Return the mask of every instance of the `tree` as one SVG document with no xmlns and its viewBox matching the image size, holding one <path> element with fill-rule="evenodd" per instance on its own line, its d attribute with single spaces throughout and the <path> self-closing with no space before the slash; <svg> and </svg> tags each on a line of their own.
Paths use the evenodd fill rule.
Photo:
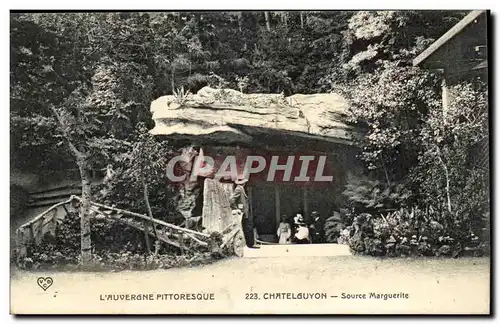
<svg viewBox="0 0 500 324">
<path fill-rule="evenodd" d="M 370 170 L 378 170 L 387 183 L 402 180 L 411 168 L 416 165 L 416 160 L 422 144 L 419 139 L 419 133 L 429 111 L 440 105 L 440 90 L 439 86 L 440 76 L 411 66 L 412 59 L 436 38 L 449 28 L 463 16 L 464 12 L 384 11 L 358 11 L 348 19 L 348 27 L 343 40 L 346 52 L 350 54 L 344 57 L 343 71 L 338 71 L 329 77 L 335 89 L 343 92 L 352 103 L 349 121 L 365 128 L 367 134 L 361 141 L 363 150 L 361 156 Z"/>
<path fill-rule="evenodd" d="M 409 67 L 400 67 L 394 63 L 387 62 L 384 66 L 378 69 L 375 73 L 362 75 L 354 82 L 339 88 L 351 102 L 351 106 L 348 112 L 348 121 L 359 126 L 363 130 L 364 136 L 360 137 L 359 141 L 362 148 L 361 157 L 368 169 L 377 171 L 390 187 L 393 181 L 400 181 L 414 165 L 421 145 L 418 135 L 430 107 L 440 106 L 439 85 L 439 79 L 434 75 Z"/>
<path fill-rule="evenodd" d="M 58 144 L 65 144 L 79 169 L 82 184 L 81 225 L 81 246 L 83 263 L 90 261 L 91 253 L 89 208 L 92 194 L 91 173 L 93 169 L 105 166 L 119 152 L 127 150 L 131 133 L 138 121 L 147 120 L 151 123 L 148 111 L 155 87 L 153 70 L 161 74 L 161 69 L 155 70 L 156 58 L 150 50 L 158 48 L 154 32 L 149 26 L 151 21 L 148 15 L 70 13 L 66 14 L 33 14 L 12 16 L 14 28 L 12 32 L 13 44 L 11 51 L 16 55 L 11 67 L 13 113 L 20 121 L 35 117 L 37 122 L 44 119 L 54 121 L 60 133 L 47 134 L 59 139 Z M 29 39 L 23 41 L 18 37 L 28 34 L 24 30 L 29 28 Z M 32 109 L 32 103 L 36 103 L 36 109 Z M 24 59 L 30 63 L 23 64 Z"/>
<path fill-rule="evenodd" d="M 270 33 L 271 29 L 270 20 L 270 16 L 268 11 L 264 11 L 265 20 L 266 24 L 266 28 Z"/>
<path fill-rule="evenodd" d="M 127 168 L 123 169 L 119 176 L 138 184 L 142 188 L 143 198 L 147 213 L 150 218 L 150 223 L 144 221 L 144 231 L 147 253 L 151 254 L 151 246 L 149 240 L 149 231 L 150 225 L 156 238 L 158 241 L 158 235 L 156 231 L 156 227 L 153 221 L 153 214 L 151 205 L 149 199 L 149 188 L 148 183 L 163 179 L 166 186 L 166 172 L 169 154 L 170 152 L 163 147 L 147 132 L 147 128 L 143 125 L 139 125 L 138 129 L 139 139 L 134 145 L 129 155 L 127 155 Z M 164 141 L 162 144 L 165 145 Z"/>
<path fill-rule="evenodd" d="M 385 61 L 400 61 L 404 64 L 410 64 L 412 59 L 436 39 L 446 32 L 452 26 L 460 20 L 466 13 L 462 11 L 387 11 L 358 11 L 350 17 L 344 40 L 349 49 L 351 59 L 346 62 L 345 68 L 357 73 L 370 72 L 383 65 Z"/>
<path fill-rule="evenodd" d="M 29 26 L 32 32 L 29 36 L 32 42 L 26 42 L 27 47 L 14 43 L 19 47 L 10 49 L 15 52 L 27 54 L 36 69 L 14 69 L 12 75 L 12 97 L 15 101 L 13 105 L 14 112 L 21 112 L 27 109 L 32 102 L 36 102 L 40 108 L 39 115 L 35 115 L 37 119 L 48 118 L 50 112 L 54 114 L 57 127 L 61 130 L 59 138 L 66 143 L 70 153 L 74 156 L 79 168 L 82 181 L 81 229 L 82 233 L 81 240 L 82 262 L 90 260 L 91 251 L 90 238 L 89 203 L 91 191 L 90 182 L 90 152 L 77 140 L 89 130 L 84 128 L 93 126 L 90 122 L 91 115 L 78 112 L 87 110 L 82 95 L 88 86 L 85 79 L 89 76 L 81 66 L 88 62 L 85 53 L 77 48 L 77 42 L 85 42 L 83 34 L 88 31 L 83 29 L 90 24 L 82 24 L 83 28 L 77 28 L 87 16 L 74 14 L 66 16 L 53 16 L 37 15 L 29 16 L 17 15 L 13 16 L 13 24 L 21 28 Z M 19 29 L 13 29 L 13 37 L 18 36 Z M 35 87 L 38 91 L 30 92 Z M 22 66 L 18 60 L 17 64 Z"/>
<path fill-rule="evenodd" d="M 412 179 L 420 185 L 424 201 L 452 213 L 463 210 L 468 210 L 465 214 L 483 215 L 487 212 L 489 203 L 488 194 L 488 166 L 481 163 L 476 163 L 478 156 L 478 148 L 483 143 L 488 141 L 488 110 L 486 85 L 479 82 L 458 84 L 451 89 L 458 95 L 451 101 L 444 118 L 440 107 L 436 107 L 430 111 L 422 128 L 420 136 L 422 143 L 422 150 L 419 160 L 419 167 L 413 171 Z"/>
<path fill-rule="evenodd" d="M 443 115 L 440 84 L 442 75 L 412 67 L 411 62 L 425 47 L 444 33 L 464 16 L 465 12 L 382 11 L 378 12 L 359 11 L 350 18 L 344 40 L 348 55 L 339 74 L 335 73 L 330 77 L 336 91 L 342 91 L 352 104 L 349 113 L 349 121 L 364 128 L 365 136 L 359 140 L 362 150 L 361 157 L 380 179 L 385 179 L 387 189 L 396 184 L 402 184 L 411 194 L 404 205 L 417 207 L 422 210 L 428 219 L 442 223 L 453 237 L 466 240 L 486 226 L 489 213 L 488 170 L 482 158 L 478 158 L 487 146 L 487 94 L 486 87 L 475 81 L 470 84 L 461 84 L 451 91 L 457 95 Z"/>
</svg>

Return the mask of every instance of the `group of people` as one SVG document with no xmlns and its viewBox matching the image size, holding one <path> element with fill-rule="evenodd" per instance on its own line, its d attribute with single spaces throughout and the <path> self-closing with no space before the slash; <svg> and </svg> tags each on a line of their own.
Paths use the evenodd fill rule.
<svg viewBox="0 0 500 324">
<path fill-rule="evenodd" d="M 292 222 L 286 215 L 282 216 L 277 232 L 278 240 L 279 244 L 288 244 L 292 243 L 297 244 L 319 243 L 323 242 L 323 228 L 319 214 L 315 211 L 312 211 L 309 223 L 305 221 L 302 213 L 297 213 Z M 235 182 L 235 188 L 230 199 L 230 206 L 234 217 L 238 217 L 241 223 L 246 243 L 249 248 L 258 248 L 255 244 L 255 237 L 253 220 L 249 216 L 249 208 L 248 197 L 245 190 L 245 185 L 248 180 L 244 178 L 238 178 Z"/>
<path fill-rule="evenodd" d="M 297 244 L 320 243 L 322 242 L 323 233 L 320 216 L 315 210 L 311 215 L 311 220 L 309 223 L 305 221 L 303 215 L 298 212 L 291 223 L 289 219 L 286 215 L 282 215 L 280 224 L 279 224 L 277 232 L 278 240 L 279 244 Z"/>
</svg>

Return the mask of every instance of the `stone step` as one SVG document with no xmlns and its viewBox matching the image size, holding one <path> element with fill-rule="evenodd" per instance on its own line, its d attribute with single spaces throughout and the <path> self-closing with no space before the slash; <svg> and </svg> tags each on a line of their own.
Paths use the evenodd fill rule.
<svg viewBox="0 0 500 324">
<path fill-rule="evenodd" d="M 81 181 L 78 177 L 78 179 L 70 179 L 58 181 L 50 182 L 44 185 L 40 185 L 34 190 L 29 192 L 30 195 L 36 195 L 59 191 L 64 190 L 71 190 L 75 189 L 77 190 L 81 190 Z M 102 178 L 91 178 L 92 186 L 96 186 L 102 184 Z"/>
<path fill-rule="evenodd" d="M 71 196 L 69 195 L 66 196 L 56 197 L 46 199 L 38 200 L 35 201 L 31 200 L 28 202 L 27 207 L 30 208 L 49 207 L 66 200 Z"/>
<path fill-rule="evenodd" d="M 248 258 L 285 257 L 283 256 L 298 257 L 303 257 L 316 256 L 320 257 L 327 256 L 340 256 L 351 255 L 348 245 L 340 244 L 335 244 L 293 244 L 271 245 L 260 245 L 260 248 L 256 249 L 252 249 L 245 247 L 243 257 Z"/>
<path fill-rule="evenodd" d="M 77 195 L 77 196 L 81 195 L 81 189 L 76 188 L 74 189 L 62 189 L 57 191 L 53 191 L 41 193 L 33 194 L 29 196 L 28 202 L 34 202 L 58 198 L 66 198 L 71 196 L 72 195 Z"/>
<path fill-rule="evenodd" d="M 32 196 L 36 196 L 40 195 L 49 194 L 62 191 L 81 190 L 81 182 L 75 182 L 71 183 L 62 183 L 53 184 L 49 186 L 43 188 L 39 188 L 35 191 L 32 191 L 28 193 Z"/>
</svg>

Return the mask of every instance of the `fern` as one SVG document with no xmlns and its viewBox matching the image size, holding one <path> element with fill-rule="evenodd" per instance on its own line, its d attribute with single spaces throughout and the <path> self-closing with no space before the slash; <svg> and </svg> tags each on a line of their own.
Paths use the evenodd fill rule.
<svg viewBox="0 0 500 324">
<path fill-rule="evenodd" d="M 343 223 L 340 216 L 340 213 L 334 211 L 334 215 L 326 219 L 325 222 L 324 226 L 325 238 L 326 242 L 331 243 L 337 243 L 337 240 L 340 236 L 341 231 L 343 228 Z"/>
<path fill-rule="evenodd" d="M 346 187 L 342 194 L 347 198 L 348 203 L 358 212 L 368 212 L 377 214 L 383 212 L 397 209 L 410 197 L 408 192 L 404 189 L 402 185 L 394 185 L 388 186 L 385 184 L 375 180 L 376 181 L 365 179 L 350 179 L 346 186 Z"/>
</svg>

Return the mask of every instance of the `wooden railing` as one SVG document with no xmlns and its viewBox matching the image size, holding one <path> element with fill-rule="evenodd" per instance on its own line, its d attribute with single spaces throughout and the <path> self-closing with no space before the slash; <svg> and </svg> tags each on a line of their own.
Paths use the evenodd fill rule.
<svg viewBox="0 0 500 324">
<path fill-rule="evenodd" d="M 28 222 L 20 226 L 16 231 L 16 246 L 17 258 L 21 258 L 26 256 L 28 247 L 32 244 L 39 245 L 46 233 L 50 233 L 54 236 L 58 224 L 57 211 L 61 208 L 65 209 L 65 213 L 69 212 L 66 206 L 71 204 L 74 200 L 74 195 L 67 200 L 58 203 L 52 206 Z"/>
<path fill-rule="evenodd" d="M 144 231 L 145 227 L 149 228 L 148 234 L 158 240 L 166 244 L 174 246 L 182 250 L 187 249 L 191 246 L 201 246 L 210 248 L 210 235 L 206 233 L 201 232 L 171 224 L 149 216 L 90 201 L 90 210 L 93 218 L 112 220 L 130 226 L 139 230 Z M 72 196 L 67 200 L 63 201 L 52 206 L 28 222 L 20 226 L 16 231 L 16 246 L 17 260 L 27 256 L 28 248 L 33 245 L 39 245 L 42 241 L 43 237 L 48 233 L 54 236 L 56 232 L 58 223 L 57 211 L 63 208 L 65 213 L 69 214 L 68 204 L 73 211 L 77 207 L 75 203 L 80 204 L 82 200 L 77 196 Z M 227 245 L 232 241 L 241 240 L 241 230 L 239 224 L 234 223 L 221 232 L 223 236 L 223 241 L 219 248 L 222 248 Z M 240 249 L 241 242 L 235 242 L 235 249 Z M 241 251 L 235 251 L 237 255 L 241 255 Z M 154 230 L 149 224 L 155 226 Z M 188 242 L 191 242 L 188 247 Z"/>
</svg>

